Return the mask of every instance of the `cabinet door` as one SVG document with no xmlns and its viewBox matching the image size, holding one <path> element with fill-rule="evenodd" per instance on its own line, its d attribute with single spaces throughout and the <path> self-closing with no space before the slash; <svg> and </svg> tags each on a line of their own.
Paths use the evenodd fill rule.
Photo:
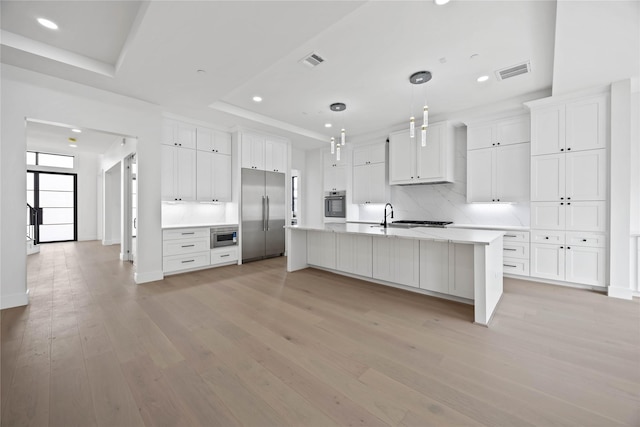
<svg viewBox="0 0 640 427">
<path fill-rule="evenodd" d="M 265 143 L 265 170 L 270 171 L 284 173 L 286 172 L 286 165 L 287 161 L 286 156 L 286 145 L 279 141 L 275 141 L 267 139 Z"/>
<path fill-rule="evenodd" d="M 420 241 L 420 288 L 445 294 L 449 293 L 449 242 Z"/>
<path fill-rule="evenodd" d="M 418 131 L 415 144 L 417 152 L 417 162 L 416 179 L 423 181 L 443 181 L 447 179 L 446 147 L 445 148 L 446 138 L 446 129 L 444 124 L 436 124 L 428 127 L 426 131 L 426 146 L 422 147 Z"/>
<path fill-rule="evenodd" d="M 214 181 L 213 175 L 215 167 L 214 164 L 214 159 L 215 153 L 211 152 L 199 151 L 197 152 L 196 183 L 196 197 L 198 201 L 214 201 L 215 198 L 213 189 Z"/>
<path fill-rule="evenodd" d="M 530 125 L 530 120 L 528 115 L 525 116 L 502 120 L 497 122 L 496 127 L 496 145 L 502 146 L 506 145 L 524 143 L 529 142 L 531 138 Z"/>
<path fill-rule="evenodd" d="M 164 120 L 162 127 L 162 136 L 161 143 L 165 145 L 177 146 L 176 129 L 177 123 L 173 120 Z"/>
<path fill-rule="evenodd" d="M 420 282 L 419 273 L 419 240 L 396 238 L 392 239 L 394 248 L 393 255 L 391 259 L 394 270 L 394 278 L 393 282 L 407 286 L 415 287 L 419 287 Z"/>
<path fill-rule="evenodd" d="M 196 200 L 196 149 L 188 149 L 177 147 L 177 191 L 178 199 L 184 201 L 191 201 Z"/>
<path fill-rule="evenodd" d="M 539 155 L 557 153 L 564 151 L 565 145 L 565 107 L 562 105 L 533 110 L 531 114 L 531 155 Z"/>
<path fill-rule="evenodd" d="M 212 177 L 213 183 L 213 198 L 215 201 L 226 202 L 230 202 L 231 200 L 232 183 L 231 162 L 231 156 L 229 155 L 221 154 L 217 152 L 213 154 L 213 173 Z"/>
<path fill-rule="evenodd" d="M 605 201 L 577 201 L 579 202 L 570 201 L 565 204 L 566 218 L 566 230 L 571 231 L 585 231 L 602 232 L 606 231 L 607 217 Z"/>
<path fill-rule="evenodd" d="M 322 267 L 330 269 L 336 269 L 336 244 L 335 233 L 320 231 L 307 231 L 307 258 L 308 264 Z"/>
<path fill-rule="evenodd" d="M 474 246 L 470 244 L 455 244 L 453 243 L 449 245 L 449 294 L 468 299 L 474 299 Z"/>
<path fill-rule="evenodd" d="M 385 144 L 377 144 L 353 150 L 353 166 L 362 165 L 378 163 L 384 163 L 386 156 L 386 148 Z"/>
<path fill-rule="evenodd" d="M 213 130 L 208 128 L 198 127 L 196 130 L 196 146 L 197 150 L 211 152 L 215 151 L 214 142 L 215 135 Z"/>
<path fill-rule="evenodd" d="M 467 152 L 467 202 L 489 202 L 494 201 L 495 197 L 493 193 L 494 184 L 493 183 L 493 176 L 495 156 L 493 148 L 484 148 L 486 149 L 472 150 Z"/>
<path fill-rule="evenodd" d="M 565 230 L 565 216 L 566 214 L 564 202 L 531 202 L 531 228 L 534 229 L 561 230 Z"/>
<path fill-rule="evenodd" d="M 213 147 L 215 151 L 221 154 L 231 155 L 231 134 L 227 132 L 218 131 L 214 131 L 214 143 Z"/>
<path fill-rule="evenodd" d="M 261 170 L 264 170 L 265 166 L 265 159 L 264 161 L 265 153 L 265 138 L 259 135 L 251 134 L 243 134 L 242 139 L 242 155 L 241 164 L 243 168 L 249 168 Z"/>
<path fill-rule="evenodd" d="M 536 277 L 557 280 L 564 280 L 565 276 L 565 253 L 564 246 L 540 244 L 531 243 L 530 277 Z"/>
<path fill-rule="evenodd" d="M 489 123 L 485 124 L 468 126 L 467 130 L 467 150 L 473 150 L 483 148 L 487 148 L 495 146 L 495 140 L 494 131 L 495 127 L 493 123 Z"/>
<path fill-rule="evenodd" d="M 605 94 L 566 104 L 566 151 L 574 151 L 606 148 L 607 144 L 607 135 L 608 109 Z"/>
<path fill-rule="evenodd" d="M 495 149 L 496 153 L 496 189 L 495 194 L 497 201 L 506 202 L 528 201 L 530 192 L 530 166 L 531 162 L 530 149 L 530 144 L 524 143 L 504 146 L 500 146 Z"/>
<path fill-rule="evenodd" d="M 606 165 L 607 161 L 606 150 L 594 150 L 566 153 L 566 196 L 567 200 L 606 200 L 607 167 Z"/>
<path fill-rule="evenodd" d="M 375 163 L 367 166 L 369 173 L 369 203 L 386 203 L 388 200 L 387 194 L 386 171 L 386 163 Z"/>
<path fill-rule="evenodd" d="M 372 277 L 372 236 L 342 234 L 338 234 L 336 238 L 337 242 L 337 259 L 336 261 L 338 270 L 367 277 Z"/>
<path fill-rule="evenodd" d="M 588 285 L 605 286 L 605 249 L 601 248 L 574 246 L 567 246 L 565 251 L 566 261 L 566 270 L 565 281 Z"/>
<path fill-rule="evenodd" d="M 393 241 L 397 239 L 395 239 L 384 237 L 372 237 L 372 242 L 373 246 L 372 251 L 373 264 L 372 269 L 372 277 L 376 279 L 394 282 L 394 276 L 395 268 L 394 267 L 395 257 Z"/>
<path fill-rule="evenodd" d="M 408 182 L 414 179 L 415 175 L 416 153 L 415 141 L 409 137 L 409 131 L 396 133 L 390 136 L 389 151 L 389 183 L 391 184 Z"/>
<path fill-rule="evenodd" d="M 164 201 L 170 201 L 177 200 L 177 192 L 176 181 L 177 173 L 176 169 L 177 165 L 177 152 L 178 148 L 172 145 L 161 145 L 161 199 Z"/>
<path fill-rule="evenodd" d="M 356 204 L 362 204 L 371 202 L 370 191 L 370 169 L 368 165 L 353 166 L 353 182 L 352 187 L 353 191 L 352 198 L 352 202 Z"/>
<path fill-rule="evenodd" d="M 531 201 L 555 201 L 564 200 L 565 192 L 565 154 L 551 154 L 553 155 L 531 156 Z"/>
<path fill-rule="evenodd" d="M 324 181 L 324 191 L 341 191 L 346 190 L 346 171 L 345 166 L 337 166 L 325 168 Z"/>
<path fill-rule="evenodd" d="M 196 149 L 196 127 L 192 125 L 180 122 L 176 122 L 176 135 L 178 146 L 185 148 Z"/>
</svg>

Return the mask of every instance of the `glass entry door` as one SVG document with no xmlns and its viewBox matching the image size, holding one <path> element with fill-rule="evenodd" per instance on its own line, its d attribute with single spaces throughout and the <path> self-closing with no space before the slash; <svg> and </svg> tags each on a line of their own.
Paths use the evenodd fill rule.
<svg viewBox="0 0 640 427">
<path fill-rule="evenodd" d="M 77 174 L 31 171 L 27 171 L 27 202 L 38 210 L 38 243 L 77 241 Z"/>
</svg>

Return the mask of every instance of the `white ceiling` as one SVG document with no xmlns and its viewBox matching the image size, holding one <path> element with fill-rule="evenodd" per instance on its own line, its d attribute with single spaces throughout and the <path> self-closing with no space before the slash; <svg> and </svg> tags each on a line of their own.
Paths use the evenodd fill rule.
<svg viewBox="0 0 640 427">
<path fill-rule="evenodd" d="M 279 129 L 302 148 L 318 146 L 318 139 L 325 140 L 333 133 L 323 127 L 326 121 L 335 122 L 334 133 L 343 123 L 351 137 L 378 132 L 382 134 L 406 121 L 412 109 L 418 115 L 426 95 L 432 117 L 518 98 L 552 87 L 556 1 L 453 1 L 440 7 L 429 1 L 156 1 L 148 3 L 107 1 L 74 2 L 58 1 L 1 1 L 2 26 L 2 62 L 138 98 L 164 106 L 165 111 L 229 126 L 239 125 Z M 493 71 L 530 59 L 533 73 L 498 82 Z M 433 72 L 432 82 L 415 87 L 408 82 L 409 74 L 423 69 Z M 310 52 L 320 53 L 327 61 L 312 69 L 298 62 Z M 56 21 L 61 29 L 51 32 L 34 23 L 41 16 Z M 110 66 L 114 72 L 96 72 L 95 67 L 83 65 L 82 58 Z M 338 101 L 348 104 L 345 113 L 331 113 L 328 105 Z M 28 41 L 50 44 L 50 54 L 34 48 Z M 491 78 L 480 85 L 475 79 L 485 73 Z M 258 105 L 250 99 L 257 94 L 265 99 Z M 66 61 L 65 50 L 76 59 Z"/>
<path fill-rule="evenodd" d="M 123 139 L 120 136 L 90 129 L 81 129 L 81 133 L 72 132 L 72 126 L 50 124 L 31 121 L 28 121 L 26 128 L 26 141 L 27 149 L 42 149 L 45 147 L 60 153 L 66 153 L 85 152 L 97 154 L 101 154 L 107 151 L 112 144 Z M 74 148 L 68 145 L 73 143 L 78 146 Z M 69 138 L 75 138 L 76 142 L 69 141 Z"/>
</svg>

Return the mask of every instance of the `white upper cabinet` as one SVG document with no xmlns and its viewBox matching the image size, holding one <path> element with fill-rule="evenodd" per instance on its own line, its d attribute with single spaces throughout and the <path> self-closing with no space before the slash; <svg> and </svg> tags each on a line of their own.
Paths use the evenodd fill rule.
<svg viewBox="0 0 640 427">
<path fill-rule="evenodd" d="M 390 135 L 389 150 L 389 183 L 393 185 L 453 182 L 454 166 L 454 152 L 453 127 L 447 122 L 431 123 L 427 129 L 426 146 L 422 147 L 420 129 L 416 129 L 416 138 L 410 138 L 408 130 L 394 133 Z"/>
<path fill-rule="evenodd" d="M 532 155 L 538 155 L 607 148 L 608 113 L 608 99 L 606 93 L 559 104 L 537 108 L 533 107 L 531 112 L 532 124 Z"/>
<path fill-rule="evenodd" d="M 284 173 L 286 172 L 287 156 L 287 147 L 285 142 L 267 138 L 265 142 L 265 170 L 268 171 Z"/>
<path fill-rule="evenodd" d="M 496 201 L 501 202 L 507 202 L 528 201 L 530 197 L 530 143 L 520 143 L 511 145 L 496 147 L 495 152 L 496 159 L 495 166 L 496 175 L 495 188 Z"/>
<path fill-rule="evenodd" d="M 163 122 L 162 144 L 194 149 L 196 148 L 196 126 L 189 124 L 167 119 Z"/>
<path fill-rule="evenodd" d="M 171 146 L 163 145 L 161 153 L 161 165 L 162 171 L 161 192 L 162 200 L 169 201 L 192 201 L 196 200 L 196 150 L 188 149 L 177 146 Z"/>
<path fill-rule="evenodd" d="M 467 202 L 490 202 L 495 200 L 495 188 L 494 179 L 496 167 L 495 166 L 495 150 L 491 148 L 472 150 L 467 153 Z"/>
<path fill-rule="evenodd" d="M 197 158 L 197 201 L 231 202 L 231 156 L 214 152 L 199 152 Z"/>
<path fill-rule="evenodd" d="M 354 149 L 353 154 L 353 181 L 352 202 L 357 204 L 376 203 L 384 203 L 387 201 L 386 168 L 385 158 L 386 148 L 385 144 L 377 144 L 360 148 Z"/>
<path fill-rule="evenodd" d="M 229 133 L 206 128 L 198 127 L 197 130 L 197 150 L 203 151 L 214 152 L 222 154 L 231 155 L 231 134 Z"/>
<path fill-rule="evenodd" d="M 241 164 L 242 168 L 265 170 L 265 148 L 266 138 L 260 135 L 248 133 L 242 133 L 242 147 L 241 154 L 242 152 Z"/>
<path fill-rule="evenodd" d="M 467 149 L 470 150 L 530 142 L 530 122 L 528 114 L 519 116 L 471 124 L 467 127 Z"/>
</svg>

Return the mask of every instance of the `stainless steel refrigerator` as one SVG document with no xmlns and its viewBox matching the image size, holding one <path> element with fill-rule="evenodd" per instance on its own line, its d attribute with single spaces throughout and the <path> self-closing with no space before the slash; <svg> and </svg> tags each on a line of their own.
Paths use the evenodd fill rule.
<svg viewBox="0 0 640 427">
<path fill-rule="evenodd" d="M 241 231 L 242 251 L 242 262 L 283 255 L 285 250 L 285 174 L 273 172 L 242 168 L 241 172 L 242 194 L 242 207 L 241 214 L 242 227 Z"/>
</svg>

